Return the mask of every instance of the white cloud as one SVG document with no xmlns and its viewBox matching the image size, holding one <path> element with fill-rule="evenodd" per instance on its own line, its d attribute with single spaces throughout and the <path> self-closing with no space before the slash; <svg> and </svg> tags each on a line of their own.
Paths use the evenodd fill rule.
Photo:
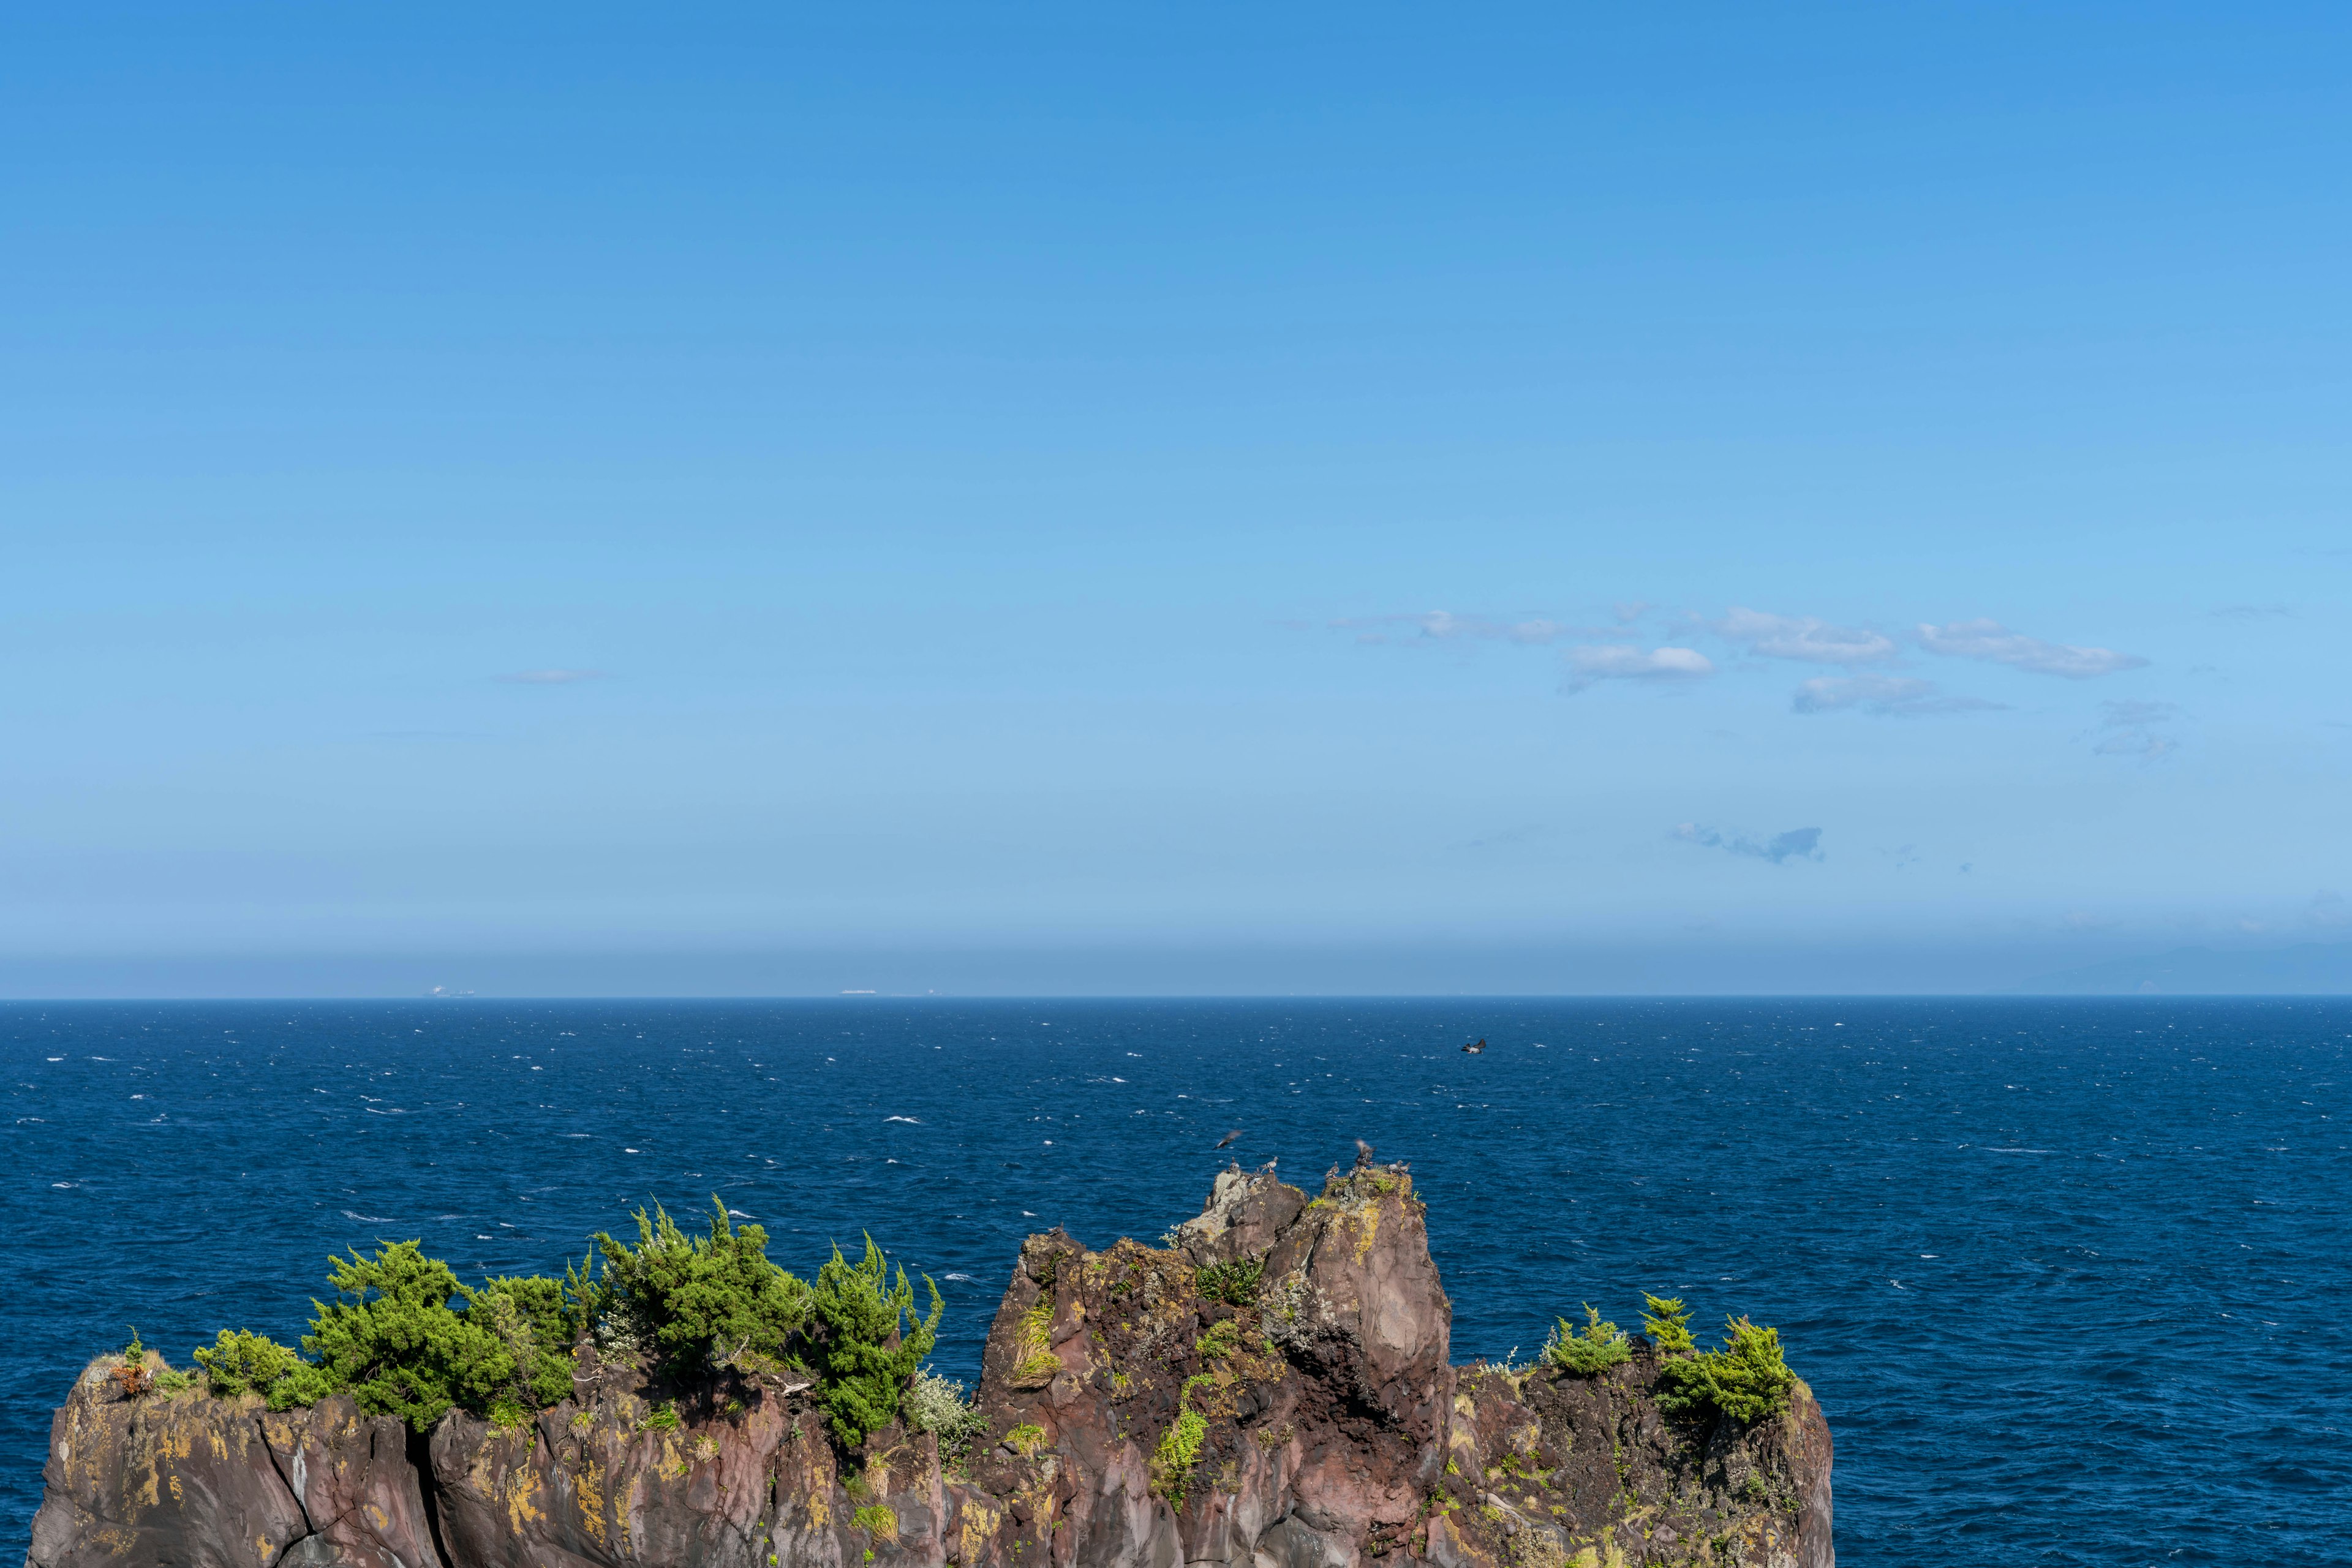
<svg viewBox="0 0 2352 1568">
<path fill-rule="evenodd" d="M 1944 694 L 1933 682 L 1918 679 L 1867 675 L 1852 677 L 1811 679 L 1801 683 L 1792 699 L 1791 709 L 1800 714 L 1856 710 L 1872 715 L 1904 717 L 2000 710 L 2006 706 L 1980 699 Z"/>
<path fill-rule="evenodd" d="M 1706 624 L 1710 630 L 1727 640 L 1745 645 L 1752 654 L 1797 661 L 1847 666 L 1885 662 L 1898 657 L 1899 649 L 1894 639 L 1874 630 L 1839 626 L 1811 616 L 1784 616 L 1734 606 L 1720 619 Z"/>
<path fill-rule="evenodd" d="M 563 685 L 608 678 L 608 672 L 595 669 L 546 668 L 501 674 L 492 679 L 503 683 L 536 685 Z"/>
<path fill-rule="evenodd" d="M 1679 840 L 1706 847 L 1721 848 L 1732 854 L 1765 859 L 1777 865 L 1792 858 L 1820 860 L 1824 857 L 1819 846 L 1821 827 L 1803 827 L 1782 832 L 1759 844 L 1741 835 L 1725 835 L 1713 828 L 1687 822 L 1676 826 L 1673 836 Z"/>
<path fill-rule="evenodd" d="M 1569 676 L 1568 689 L 1579 692 L 1600 681 L 1612 679 L 1666 681 L 1701 678 L 1714 673 L 1714 664 L 1695 649 L 1664 646 L 1645 652 L 1634 645 L 1588 645 L 1570 649 L 1568 655 Z"/>
<path fill-rule="evenodd" d="M 1922 647 L 1934 653 L 2006 665 L 2024 670 L 2071 679 L 2087 679 L 2148 665 L 2146 658 L 2105 648 L 2060 645 L 2011 631 L 1990 618 L 1949 623 L 1940 626 L 1922 623 L 1916 631 Z"/>
</svg>

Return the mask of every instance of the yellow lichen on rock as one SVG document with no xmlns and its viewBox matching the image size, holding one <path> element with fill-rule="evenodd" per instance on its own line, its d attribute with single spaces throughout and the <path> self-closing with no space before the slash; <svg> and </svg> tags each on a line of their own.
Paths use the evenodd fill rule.
<svg viewBox="0 0 2352 1568">
<path fill-rule="evenodd" d="M 966 1502 L 961 1513 L 958 1538 L 961 1562 L 968 1563 L 979 1562 L 986 1546 L 1002 1523 L 1003 1513 L 974 1500 Z"/>
<path fill-rule="evenodd" d="M 604 1473 L 601 1465 L 593 1458 L 584 1463 L 576 1479 L 575 1486 L 583 1528 L 601 1547 L 606 1541 L 604 1487 Z"/>
<path fill-rule="evenodd" d="M 516 1467 L 508 1476 L 504 1498 L 509 1526 L 519 1535 L 523 1534 L 525 1523 L 542 1521 L 545 1516 L 534 1503 L 533 1495 L 538 1490 L 538 1476 L 531 1467 L 527 1464 Z"/>
</svg>

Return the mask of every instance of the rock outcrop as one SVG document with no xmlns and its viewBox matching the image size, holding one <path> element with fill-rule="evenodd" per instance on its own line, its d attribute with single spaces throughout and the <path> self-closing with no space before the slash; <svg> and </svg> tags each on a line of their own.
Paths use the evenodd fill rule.
<svg viewBox="0 0 2352 1568">
<path fill-rule="evenodd" d="M 975 1407 L 985 1433 L 943 1465 L 937 1436 L 888 1428 L 850 1456 L 835 1451 L 811 1387 L 790 1376 L 723 1373 L 712 1386 L 656 1403 L 641 1370 L 580 1349 L 572 1397 L 511 1428 L 453 1411 L 425 1438 L 338 1398 L 284 1414 L 195 1392 L 129 1394 L 102 1363 L 86 1371 L 57 1417 L 27 1568 L 1364 1568 L 1384 1557 L 1409 1568 L 1596 1568 L 1636 1564 L 1832 1568 L 1830 1432 L 1801 1383 L 1787 1413 L 1759 1424 L 1663 1416 L 1648 1352 L 1599 1377 L 1449 1362 L 1450 1317 L 1408 1171 L 1365 1159 L 1309 1197 L 1265 1172 L 1221 1173 L 1205 1209 L 1155 1248 L 1129 1240 L 1092 1252 L 1059 1231 L 1027 1240 L 989 1336 Z"/>
</svg>

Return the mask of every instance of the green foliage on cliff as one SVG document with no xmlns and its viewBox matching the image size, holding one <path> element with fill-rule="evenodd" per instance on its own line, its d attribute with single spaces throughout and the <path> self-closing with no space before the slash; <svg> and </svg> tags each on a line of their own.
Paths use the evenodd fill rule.
<svg viewBox="0 0 2352 1568">
<path fill-rule="evenodd" d="M 810 1363 L 820 1377 L 823 1399 L 834 1436 L 845 1449 L 860 1447 L 867 1434 L 889 1424 L 898 1415 L 901 1394 L 934 1345 L 944 1302 L 933 1281 L 924 1277 L 930 1299 L 928 1317 L 913 1322 L 913 1289 L 902 1264 L 891 1283 L 885 1257 L 868 1236 L 861 1262 L 849 1264 L 836 1245 L 832 1258 L 821 1267 L 807 1307 L 814 1319 Z"/>
<path fill-rule="evenodd" d="M 1695 1352 L 1696 1344 L 1688 1327 L 1690 1312 L 1679 1298 L 1662 1298 L 1644 1292 L 1646 1309 L 1643 1322 L 1643 1332 L 1662 1356 L 1687 1355 Z"/>
<path fill-rule="evenodd" d="M 1202 1266 L 1195 1273 L 1196 1285 L 1202 1296 L 1236 1306 L 1246 1306 L 1254 1300 L 1263 1275 L 1264 1258 L 1243 1258 L 1231 1261 Z"/>
<path fill-rule="evenodd" d="M 803 1371 L 815 1373 L 835 1439 L 852 1449 L 897 1418 L 917 1369 L 933 1346 L 945 1303 L 930 1281 L 929 1314 L 918 1320 L 906 1268 L 890 1279 L 885 1258 L 868 1237 L 864 1260 L 853 1265 L 836 1248 L 812 1287 L 767 1259 L 765 1232 L 755 1224 L 735 1228 L 718 1198 L 703 1234 L 686 1233 L 660 1207 L 637 1211 L 635 1245 L 599 1232 L 600 1278 L 592 1260 L 559 1278 L 497 1277 L 469 1287 L 413 1239 L 329 1260 L 335 1301 L 319 1302 L 301 1353 L 260 1335 L 226 1331 L 194 1356 L 215 1394 L 260 1394 L 278 1410 L 347 1391 L 366 1412 L 396 1415 L 424 1432 L 455 1405 L 513 1429 L 572 1394 L 574 1350 L 590 1335 L 607 1355 L 646 1355 L 674 1384 L 702 1382 L 719 1368 L 747 1373 Z M 910 1427 L 939 1432 L 945 1450 L 969 1444 L 979 1429 L 959 1386 L 936 1378 Z"/>
<path fill-rule="evenodd" d="M 383 1244 L 373 1258 L 362 1258 L 354 1248 L 346 1258 L 331 1260 L 331 1282 L 339 1299 L 332 1304 L 313 1301 L 319 1312 L 302 1342 L 334 1387 L 350 1392 L 363 1411 L 399 1415 L 419 1433 L 427 1429 L 455 1403 L 483 1412 L 502 1394 L 509 1397 L 523 1374 L 510 1343 L 480 1317 L 451 1308 L 460 1285 L 447 1264 L 423 1256 L 418 1241 Z"/>
<path fill-rule="evenodd" d="M 250 1393 L 261 1394 L 273 1412 L 312 1404 L 334 1391 L 324 1372 L 292 1350 L 260 1334 L 222 1330 L 213 1346 L 196 1346 L 192 1356 L 205 1373 L 210 1393 L 220 1397 L 233 1397 Z"/>
<path fill-rule="evenodd" d="M 1698 1415 L 1710 1408 L 1746 1423 L 1759 1422 L 1786 1411 L 1795 1377 L 1787 1366 L 1776 1329 L 1754 1324 L 1745 1316 L 1727 1319 L 1727 1340 L 1724 1348 L 1668 1357 L 1661 1363 L 1659 1406 L 1671 1414 Z"/>
<path fill-rule="evenodd" d="M 1614 1323 L 1603 1321 L 1590 1303 L 1584 1304 L 1588 1321 L 1581 1331 L 1566 1318 L 1559 1319 L 1540 1354 L 1544 1363 L 1575 1375 L 1591 1376 L 1624 1363 L 1632 1357 L 1626 1335 Z"/>
<path fill-rule="evenodd" d="M 594 1237 L 604 1260 L 604 1279 L 594 1288 L 593 1309 L 628 1318 L 633 1334 L 641 1333 L 664 1370 L 682 1378 L 721 1365 L 785 1365 L 794 1334 L 810 1321 L 811 1288 L 765 1258 L 766 1232 L 755 1224 L 734 1229 L 721 1202 L 714 1195 L 709 1227 L 703 1235 L 688 1235 L 659 1207 L 635 1212 L 639 1239 L 634 1247 L 604 1232 Z"/>
<path fill-rule="evenodd" d="M 1163 1433 L 1149 1463 L 1150 1492 L 1165 1500 L 1174 1510 L 1182 1511 L 1192 1473 L 1196 1464 L 1206 1433 L 1206 1420 L 1201 1414 L 1182 1405 L 1180 1399 L 1180 1409 L 1175 1422 Z"/>
<path fill-rule="evenodd" d="M 935 1433 L 941 1459 L 951 1463 L 963 1458 L 987 1429 L 987 1420 L 972 1408 L 962 1384 L 925 1369 L 918 1372 L 901 1396 L 901 1412 L 910 1431 Z"/>
<path fill-rule="evenodd" d="M 583 1313 L 578 1303 L 567 1298 L 563 1281 L 546 1277 L 510 1277 L 488 1279 L 480 1289 L 462 1288 L 466 1318 L 484 1329 L 502 1346 L 514 1366 L 509 1392 L 514 1404 L 526 1408 L 546 1408 L 571 1395 L 572 1385 L 572 1348 L 577 1339 Z"/>
</svg>

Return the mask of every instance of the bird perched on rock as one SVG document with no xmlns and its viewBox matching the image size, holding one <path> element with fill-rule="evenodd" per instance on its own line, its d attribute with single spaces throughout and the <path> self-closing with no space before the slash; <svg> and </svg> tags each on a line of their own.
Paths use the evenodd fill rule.
<svg viewBox="0 0 2352 1568">
<path fill-rule="evenodd" d="M 1356 1163 L 1357 1168 L 1361 1169 L 1370 1166 L 1372 1163 L 1374 1152 L 1373 1145 L 1360 1138 L 1355 1141 L 1358 1152 Z"/>
<path fill-rule="evenodd" d="M 1214 1147 L 1218 1149 L 1225 1148 L 1234 1142 L 1241 1135 L 1241 1130 L 1234 1130 L 1227 1132 Z"/>
</svg>

